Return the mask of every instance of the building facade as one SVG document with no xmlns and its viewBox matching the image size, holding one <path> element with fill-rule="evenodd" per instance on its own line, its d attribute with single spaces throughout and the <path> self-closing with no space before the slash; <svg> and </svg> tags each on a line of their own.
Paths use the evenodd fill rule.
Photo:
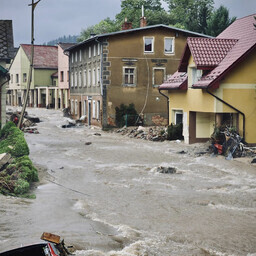
<svg viewBox="0 0 256 256">
<path fill-rule="evenodd" d="M 160 86 L 160 90 L 167 91 L 169 99 L 169 113 L 170 123 L 182 122 L 184 139 L 186 143 L 202 142 L 208 140 L 216 127 L 223 125 L 235 128 L 248 144 L 256 144 L 256 131 L 255 127 L 256 119 L 256 75 L 255 71 L 256 63 L 256 35 L 254 26 L 253 26 L 255 14 L 237 20 L 233 23 L 215 39 L 195 38 L 188 38 L 184 53 L 177 72 Z"/>
<path fill-rule="evenodd" d="M 158 94 L 158 88 L 163 82 L 167 74 L 172 74 L 177 68 L 188 36 L 204 36 L 200 34 L 163 25 L 157 25 L 153 26 L 147 26 L 135 29 L 129 29 L 131 26 L 122 26 L 127 30 L 95 36 L 66 50 L 69 54 L 70 70 L 70 96 L 71 112 L 73 117 L 77 119 L 83 117 L 88 124 L 98 125 L 102 127 L 115 126 L 115 108 L 123 104 L 128 105 L 133 103 L 138 113 L 144 116 L 144 124 L 149 125 L 167 124 L 166 98 Z"/>
</svg>

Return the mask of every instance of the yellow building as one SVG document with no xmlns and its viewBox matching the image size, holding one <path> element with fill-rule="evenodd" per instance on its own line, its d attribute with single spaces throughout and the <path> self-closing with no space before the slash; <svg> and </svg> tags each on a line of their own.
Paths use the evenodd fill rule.
<svg viewBox="0 0 256 256">
<path fill-rule="evenodd" d="M 212 39 L 206 38 L 188 38 L 182 58 L 177 72 L 162 84 L 159 88 L 160 93 L 164 93 L 168 95 L 169 109 L 169 124 L 182 122 L 184 139 L 186 143 L 202 142 L 208 140 L 216 127 L 223 125 L 235 127 L 237 131 L 243 138 L 246 143 L 251 144 L 256 144 L 256 68 L 256 32 L 253 24 L 255 14 L 237 20 L 233 23 L 216 38 Z"/>
</svg>

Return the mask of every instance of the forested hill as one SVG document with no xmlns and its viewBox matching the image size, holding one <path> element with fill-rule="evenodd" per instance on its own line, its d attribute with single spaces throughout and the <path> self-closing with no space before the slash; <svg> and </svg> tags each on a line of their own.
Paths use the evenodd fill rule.
<svg viewBox="0 0 256 256">
<path fill-rule="evenodd" d="M 59 42 L 64 43 L 76 43 L 77 41 L 78 36 L 74 35 L 73 36 L 69 35 L 70 36 L 66 36 L 60 37 L 54 40 L 48 41 L 50 42 L 45 43 L 45 45 L 55 45 L 59 43 Z"/>
</svg>

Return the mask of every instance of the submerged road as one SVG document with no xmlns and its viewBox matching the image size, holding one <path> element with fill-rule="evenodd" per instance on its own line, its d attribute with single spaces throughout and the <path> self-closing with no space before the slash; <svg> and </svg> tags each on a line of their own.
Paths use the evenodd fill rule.
<svg viewBox="0 0 256 256">
<path fill-rule="evenodd" d="M 228 161 L 221 157 L 213 158 L 207 155 L 195 156 L 194 151 L 201 150 L 199 145 L 186 145 L 174 142 L 153 142 L 131 139 L 118 134 L 102 132 L 98 129 L 85 127 L 64 129 L 60 126 L 67 123 L 67 119 L 63 117 L 61 111 L 27 108 L 28 114 L 39 116 L 42 122 L 37 125 L 39 134 L 25 134 L 30 150 L 30 158 L 39 169 L 40 181 L 34 191 L 37 199 L 25 199 L 0 196 L 0 252 L 23 245 L 39 242 L 42 232 L 49 232 L 61 235 L 67 243 L 75 246 L 77 255 L 135 256 L 198 255 L 256 255 L 256 167 L 236 160 Z M 178 171 L 174 174 L 162 174 L 156 171 L 158 166 L 175 167 Z M 179 154 L 183 150 L 188 153 Z"/>
</svg>

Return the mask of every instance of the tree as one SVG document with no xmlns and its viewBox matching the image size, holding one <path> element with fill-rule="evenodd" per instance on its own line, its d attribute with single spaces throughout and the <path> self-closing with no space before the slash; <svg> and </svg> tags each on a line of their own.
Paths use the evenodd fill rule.
<svg viewBox="0 0 256 256">
<path fill-rule="evenodd" d="M 116 22 L 116 21 L 111 20 L 110 18 L 106 18 L 95 25 L 87 27 L 87 28 L 82 30 L 80 35 L 78 39 L 78 43 L 79 42 L 83 41 L 87 39 L 92 35 L 90 34 L 102 34 L 114 32 L 119 30 L 119 28 Z"/>
<path fill-rule="evenodd" d="M 176 26 L 177 23 L 179 27 L 183 27 L 187 29 L 195 32 L 204 33 L 206 32 L 207 22 L 213 9 L 213 0 L 165 0 L 165 2 L 167 2 L 169 10 L 170 16 L 170 20 L 173 21 L 173 25 Z"/>
<path fill-rule="evenodd" d="M 236 20 L 236 17 L 229 18 L 229 12 L 227 8 L 222 5 L 218 8 L 219 9 L 214 10 L 209 20 L 208 19 L 207 30 L 207 34 L 211 35 L 212 36 L 216 36 L 218 35 L 232 23 Z"/>
</svg>

